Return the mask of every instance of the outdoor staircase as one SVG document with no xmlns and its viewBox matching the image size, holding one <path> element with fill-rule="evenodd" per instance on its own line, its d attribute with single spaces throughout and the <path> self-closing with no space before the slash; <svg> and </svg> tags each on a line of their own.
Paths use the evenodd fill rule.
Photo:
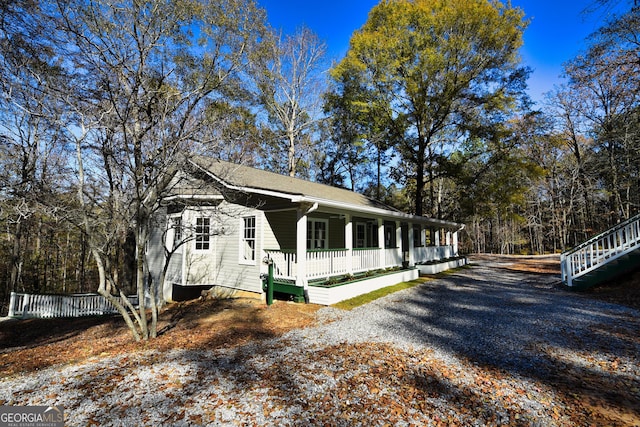
<svg viewBox="0 0 640 427">
<path fill-rule="evenodd" d="M 640 268 L 640 215 L 637 215 L 592 238 L 561 255 L 561 273 L 563 283 L 571 289 L 581 290 L 618 277 Z"/>
</svg>

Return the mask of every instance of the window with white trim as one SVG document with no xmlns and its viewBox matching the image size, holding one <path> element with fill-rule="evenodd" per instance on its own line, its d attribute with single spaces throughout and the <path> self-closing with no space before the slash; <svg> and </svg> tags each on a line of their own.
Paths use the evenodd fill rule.
<svg viewBox="0 0 640 427">
<path fill-rule="evenodd" d="M 243 231 L 241 245 L 241 260 L 245 262 L 255 262 L 256 252 L 256 216 L 243 217 Z"/>
<path fill-rule="evenodd" d="M 309 219 L 307 222 L 307 249 L 328 249 L 328 221 L 325 219 Z"/>
<path fill-rule="evenodd" d="M 384 222 L 384 226 L 385 248 L 397 248 L 396 237 L 396 226 L 395 222 Z"/>
<path fill-rule="evenodd" d="M 211 227 L 210 218 L 206 217 L 196 217 L 195 236 L 195 250 L 210 250 L 210 245 Z"/>
<path fill-rule="evenodd" d="M 356 222 L 355 227 L 355 235 L 354 248 L 373 248 L 378 247 L 378 231 L 377 222 L 373 221 L 367 221 L 365 222 Z"/>
<path fill-rule="evenodd" d="M 424 234 L 423 230 L 420 225 L 413 225 L 413 246 L 416 247 L 420 247 L 424 246 L 424 242 L 423 238 Z"/>
</svg>

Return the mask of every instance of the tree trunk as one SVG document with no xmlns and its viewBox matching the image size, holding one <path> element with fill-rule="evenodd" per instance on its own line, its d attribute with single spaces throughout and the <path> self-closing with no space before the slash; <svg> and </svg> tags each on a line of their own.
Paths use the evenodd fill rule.
<svg viewBox="0 0 640 427">
<path fill-rule="evenodd" d="M 14 238 L 11 255 L 11 268 L 9 285 L 10 291 L 16 291 L 21 280 L 22 267 L 23 261 L 22 262 L 23 257 L 21 245 L 22 237 L 22 221 L 19 219 L 16 223 Z"/>
<path fill-rule="evenodd" d="M 107 280 L 105 267 L 101 257 L 98 251 L 92 248 L 91 251 L 97 267 L 99 279 L 98 293 L 111 302 L 122 316 L 130 330 L 135 341 L 140 341 L 141 337 L 137 330 L 133 321 L 126 308 L 119 299 L 111 295 L 107 287 Z"/>
<path fill-rule="evenodd" d="M 423 193 L 425 185 L 424 175 L 425 157 L 425 150 L 421 148 L 423 144 L 420 144 L 417 154 L 416 169 L 416 179 L 415 202 L 415 215 L 419 216 L 423 216 Z"/>
<path fill-rule="evenodd" d="M 140 229 L 144 226 L 139 225 L 136 246 L 136 286 L 138 298 L 139 310 L 139 320 L 142 339 L 149 339 L 149 330 L 147 322 L 147 318 L 145 300 L 145 287 L 144 266 L 145 252 L 144 254 L 145 241 L 141 241 L 146 237 L 142 235 L 145 233 Z"/>
<path fill-rule="evenodd" d="M 291 131 L 288 136 L 289 141 L 288 152 L 288 173 L 290 177 L 295 177 L 296 172 L 295 151 L 295 135 Z"/>
</svg>

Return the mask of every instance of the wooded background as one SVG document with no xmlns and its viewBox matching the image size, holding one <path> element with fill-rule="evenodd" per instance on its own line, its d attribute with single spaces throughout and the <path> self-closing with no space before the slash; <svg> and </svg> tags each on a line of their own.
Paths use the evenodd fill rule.
<svg viewBox="0 0 640 427">
<path fill-rule="evenodd" d="M 461 239 L 461 251 L 512 254 L 558 253 L 640 211 L 640 9 L 631 1 L 625 13 L 613 16 L 588 38 L 586 50 L 565 64 L 566 84 L 549 93 L 544 103 L 534 105 L 525 93 L 529 70 L 521 65 L 518 53 L 526 26 L 525 11 L 490 1 L 401 0 L 381 3 L 372 10 L 364 27 L 353 34 L 348 55 L 331 65 L 324 43 L 307 27 L 287 36 L 269 27 L 265 12 L 250 0 L 94 1 L 42 2 L 19 0 L 0 4 L 0 72 L 2 76 L 0 106 L 0 301 L 6 304 L 10 291 L 54 293 L 102 291 L 111 294 L 142 291 L 144 244 L 177 155 L 203 154 L 361 192 L 404 211 L 467 224 Z"/>
</svg>

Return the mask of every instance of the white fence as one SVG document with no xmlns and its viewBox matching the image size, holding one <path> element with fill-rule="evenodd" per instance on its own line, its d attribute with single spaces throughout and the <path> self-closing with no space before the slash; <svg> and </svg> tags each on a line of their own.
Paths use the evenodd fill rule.
<svg viewBox="0 0 640 427">
<path fill-rule="evenodd" d="M 11 292 L 8 317 L 37 318 L 74 317 L 91 316 L 113 314 L 118 313 L 115 307 L 109 301 L 99 294 L 82 294 L 60 295 L 32 294 Z M 134 306 L 138 306 L 138 300 L 137 296 L 130 296 L 128 297 Z"/>
</svg>

